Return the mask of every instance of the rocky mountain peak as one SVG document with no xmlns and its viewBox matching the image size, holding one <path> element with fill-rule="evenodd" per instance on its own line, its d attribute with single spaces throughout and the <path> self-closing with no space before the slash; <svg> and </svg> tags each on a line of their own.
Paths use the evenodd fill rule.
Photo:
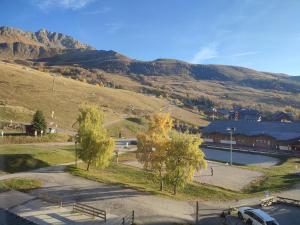
<svg viewBox="0 0 300 225">
<path fill-rule="evenodd" d="M 27 44 L 41 46 L 49 48 L 72 49 L 95 49 L 87 44 L 84 44 L 73 38 L 71 36 L 56 32 L 51 32 L 43 28 L 35 32 L 25 32 L 19 29 L 4 26 L 0 28 L 0 43 L 11 43 L 20 42 L 24 44 Z"/>
</svg>

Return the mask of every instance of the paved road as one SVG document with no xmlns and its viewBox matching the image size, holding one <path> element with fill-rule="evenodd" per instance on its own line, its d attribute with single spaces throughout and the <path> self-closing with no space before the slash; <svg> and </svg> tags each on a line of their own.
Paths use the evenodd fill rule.
<svg viewBox="0 0 300 225">
<path fill-rule="evenodd" d="M 280 162 L 278 158 L 272 157 L 259 154 L 254 154 L 241 152 L 233 151 L 233 163 L 248 165 L 255 165 L 265 167 L 269 167 L 275 165 Z M 228 150 L 223 150 L 207 148 L 203 148 L 203 150 L 205 154 L 207 159 L 212 160 L 227 162 L 231 161 L 230 160 L 230 151 Z"/>
</svg>

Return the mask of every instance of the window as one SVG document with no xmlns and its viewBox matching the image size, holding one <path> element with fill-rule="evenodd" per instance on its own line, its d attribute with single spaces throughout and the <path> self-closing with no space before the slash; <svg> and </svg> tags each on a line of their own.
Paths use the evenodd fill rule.
<svg viewBox="0 0 300 225">
<path fill-rule="evenodd" d="M 258 216 L 254 214 L 253 213 L 253 218 L 258 222 L 263 225 L 264 223 L 264 221 Z"/>
<path fill-rule="evenodd" d="M 272 221 L 268 221 L 267 220 L 266 225 L 277 225 L 279 224 L 274 221 L 274 220 Z"/>
</svg>

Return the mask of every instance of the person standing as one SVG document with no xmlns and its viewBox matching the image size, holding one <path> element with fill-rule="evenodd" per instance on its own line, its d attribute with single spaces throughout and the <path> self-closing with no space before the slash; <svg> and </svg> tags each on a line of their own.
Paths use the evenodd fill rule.
<svg viewBox="0 0 300 225">
<path fill-rule="evenodd" d="M 214 174 L 213 168 L 211 166 L 211 176 L 215 175 Z"/>
</svg>

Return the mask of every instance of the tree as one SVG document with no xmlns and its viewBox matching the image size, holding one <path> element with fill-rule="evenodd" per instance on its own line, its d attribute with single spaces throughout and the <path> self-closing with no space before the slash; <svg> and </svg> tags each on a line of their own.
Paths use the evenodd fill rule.
<svg viewBox="0 0 300 225">
<path fill-rule="evenodd" d="M 148 130 L 144 133 L 140 133 L 137 137 L 138 141 L 137 150 L 137 158 L 139 162 L 143 164 L 144 168 L 153 171 L 158 177 L 160 181 L 160 190 L 163 190 L 163 182 L 165 166 L 166 157 L 168 148 L 169 134 L 172 127 L 172 120 L 170 114 L 159 113 L 155 114 L 149 118 L 150 121 Z"/>
<path fill-rule="evenodd" d="M 32 123 L 32 125 L 35 131 L 38 131 L 36 132 L 41 133 L 42 130 L 44 134 L 45 133 L 47 128 L 47 123 L 44 116 L 42 111 L 41 110 L 37 110 L 33 116 Z"/>
<path fill-rule="evenodd" d="M 184 187 L 186 183 L 190 182 L 192 179 L 196 170 L 198 171 L 202 168 L 206 168 L 207 164 L 204 158 L 204 153 L 199 147 L 201 143 L 201 139 L 199 137 L 186 134 L 178 133 L 174 133 L 171 138 L 167 154 L 166 167 L 166 176 L 169 183 L 173 185 L 173 192 L 176 196 L 178 186 L 179 187 Z"/>
<path fill-rule="evenodd" d="M 89 106 L 87 105 L 80 108 L 79 111 L 78 121 L 79 125 L 78 133 L 79 141 L 81 147 L 78 152 L 79 158 L 83 160 L 87 165 L 87 172 L 92 164 L 93 165 L 99 168 L 104 168 L 108 166 L 111 159 L 113 155 L 114 145 L 114 139 L 110 138 L 107 132 L 103 127 L 103 120 L 104 116 L 102 112 L 95 106 Z"/>
</svg>

